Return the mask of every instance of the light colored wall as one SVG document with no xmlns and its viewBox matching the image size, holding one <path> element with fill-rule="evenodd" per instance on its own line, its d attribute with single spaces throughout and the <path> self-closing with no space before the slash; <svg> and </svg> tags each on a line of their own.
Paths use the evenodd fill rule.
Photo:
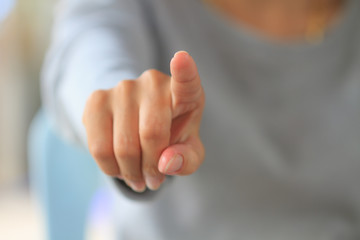
<svg viewBox="0 0 360 240">
<path fill-rule="evenodd" d="M 27 168 L 26 158 L 27 130 L 32 118 L 39 107 L 40 100 L 39 95 L 39 75 L 45 50 L 48 44 L 49 32 L 52 16 L 52 6 L 54 1 L 48 0 L 18 0 L 16 5 L 11 14 L 4 22 L 0 23 L 0 187 L 6 185 L 10 185 L 23 182 L 26 178 Z"/>
</svg>

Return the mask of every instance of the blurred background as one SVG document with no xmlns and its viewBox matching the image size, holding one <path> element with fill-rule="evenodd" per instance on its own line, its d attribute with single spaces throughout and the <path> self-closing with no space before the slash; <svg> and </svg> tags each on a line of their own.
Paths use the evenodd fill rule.
<svg viewBox="0 0 360 240">
<path fill-rule="evenodd" d="M 30 193 L 29 188 L 27 156 L 27 134 L 30 123 L 40 106 L 39 85 L 39 76 L 45 52 L 48 45 L 51 25 L 54 0 L 0 0 L 0 239 L 4 240 L 31 239 L 44 239 L 43 222 L 38 205 Z"/>
</svg>

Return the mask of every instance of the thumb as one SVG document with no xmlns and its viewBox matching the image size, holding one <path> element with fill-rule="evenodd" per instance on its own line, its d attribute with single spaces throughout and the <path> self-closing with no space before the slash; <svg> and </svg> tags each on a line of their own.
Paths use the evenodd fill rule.
<svg viewBox="0 0 360 240">
<path fill-rule="evenodd" d="M 168 175 L 189 175 L 195 172 L 199 168 L 202 163 L 204 159 L 205 151 L 203 145 L 198 137 L 193 136 L 189 138 L 186 142 L 172 145 L 165 149 L 161 155 L 158 165 L 158 170 L 162 173 Z"/>
<path fill-rule="evenodd" d="M 195 62 L 191 56 L 187 52 L 183 51 L 178 51 L 174 56 L 170 63 L 171 79 L 171 90 L 172 96 L 173 106 L 174 110 L 180 106 L 182 107 L 180 108 L 189 110 L 199 105 L 203 93 L 202 89 L 201 82 Z"/>
</svg>

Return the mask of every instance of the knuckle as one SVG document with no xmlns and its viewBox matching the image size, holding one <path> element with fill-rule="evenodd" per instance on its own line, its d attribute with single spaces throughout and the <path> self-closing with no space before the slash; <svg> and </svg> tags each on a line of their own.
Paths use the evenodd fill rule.
<svg viewBox="0 0 360 240">
<path fill-rule="evenodd" d="M 145 71 L 144 71 L 141 76 L 147 78 L 155 78 L 161 74 L 162 74 L 161 72 L 155 69 L 149 69 Z"/>
<path fill-rule="evenodd" d="M 145 166 L 144 164 L 143 171 L 144 175 L 148 176 L 149 177 L 159 177 L 161 174 L 158 170 L 157 166 L 150 164 L 146 164 Z"/>
<path fill-rule="evenodd" d="M 136 174 L 124 173 L 123 177 L 128 181 L 134 182 L 138 182 L 143 181 L 143 179 L 141 175 L 140 174 Z"/>
<path fill-rule="evenodd" d="M 130 155 L 126 148 L 123 146 L 117 146 L 114 148 L 114 152 L 117 160 L 119 160 L 128 159 Z"/>
<path fill-rule="evenodd" d="M 118 144 L 118 145 L 114 147 L 115 156 L 119 161 L 120 159 L 124 161 L 124 160 L 137 158 L 139 156 L 139 152 L 138 148 L 131 144 Z"/>
<path fill-rule="evenodd" d="M 111 159 L 113 156 L 113 152 L 111 147 L 107 144 L 98 143 L 94 143 L 89 146 L 89 150 L 93 157 L 98 160 L 101 161 L 105 161 Z"/>
<path fill-rule="evenodd" d="M 114 177 L 119 175 L 120 171 L 118 169 L 114 168 L 103 168 L 101 169 L 104 174 L 108 176 Z"/>
<path fill-rule="evenodd" d="M 137 138 L 132 136 L 124 135 L 122 135 L 117 138 L 116 143 L 114 147 L 114 151 L 115 155 L 118 160 L 132 160 L 136 158 L 139 158 L 140 154 L 140 145 Z"/>
<path fill-rule="evenodd" d="M 103 107 L 106 103 L 108 100 L 108 91 L 104 90 L 98 90 L 94 92 L 90 95 L 87 105 L 88 104 L 89 106 L 89 104 L 96 107 Z"/>
<path fill-rule="evenodd" d="M 122 82 L 121 80 L 115 88 L 115 93 L 121 95 L 128 94 L 132 92 L 136 86 L 136 81 L 132 80 L 123 80 Z"/>
<path fill-rule="evenodd" d="M 108 109 L 109 97 L 109 91 L 105 90 L 98 90 L 94 92 L 93 92 L 87 100 L 84 111 L 82 117 L 82 123 L 86 126 L 88 122 L 88 120 L 93 118 L 94 115 L 100 115 L 106 112 L 108 112 L 109 108 Z"/>
<path fill-rule="evenodd" d="M 134 145 L 138 144 L 137 143 L 137 142 L 136 138 L 130 135 L 122 134 L 121 133 L 119 137 L 118 135 L 118 138 L 116 142 L 117 145 L 120 146 L 128 147 Z"/>
<path fill-rule="evenodd" d="M 140 133 L 142 139 L 147 141 L 156 140 L 167 137 L 169 135 L 170 129 L 168 129 L 166 123 L 165 123 L 162 121 L 153 121 L 150 123 L 145 123 Z"/>
<path fill-rule="evenodd" d="M 161 72 L 155 69 L 148 69 L 150 70 L 147 70 L 141 75 L 141 79 L 145 80 L 147 84 L 153 87 L 157 87 L 162 85 L 164 83 L 164 79 L 168 77 L 167 76 Z"/>
</svg>

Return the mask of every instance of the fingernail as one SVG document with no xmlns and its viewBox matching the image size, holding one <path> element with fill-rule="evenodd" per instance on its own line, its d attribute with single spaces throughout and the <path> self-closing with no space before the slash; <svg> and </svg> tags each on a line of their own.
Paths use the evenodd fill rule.
<svg viewBox="0 0 360 240">
<path fill-rule="evenodd" d="M 136 192 L 144 192 L 146 188 L 145 184 L 143 182 L 139 182 L 129 181 L 129 186 Z"/>
<path fill-rule="evenodd" d="M 163 172 L 166 174 L 172 174 L 180 170 L 183 164 L 183 156 L 180 154 L 175 154 L 167 164 Z"/>
<path fill-rule="evenodd" d="M 189 54 L 187 51 L 182 50 L 177 52 L 174 54 L 174 57 L 180 54 L 183 54 L 187 56 L 188 58 Z"/>
<path fill-rule="evenodd" d="M 162 181 L 159 178 L 155 177 L 147 177 L 146 179 L 145 177 L 146 184 L 150 190 L 157 190 L 160 186 Z"/>
</svg>

